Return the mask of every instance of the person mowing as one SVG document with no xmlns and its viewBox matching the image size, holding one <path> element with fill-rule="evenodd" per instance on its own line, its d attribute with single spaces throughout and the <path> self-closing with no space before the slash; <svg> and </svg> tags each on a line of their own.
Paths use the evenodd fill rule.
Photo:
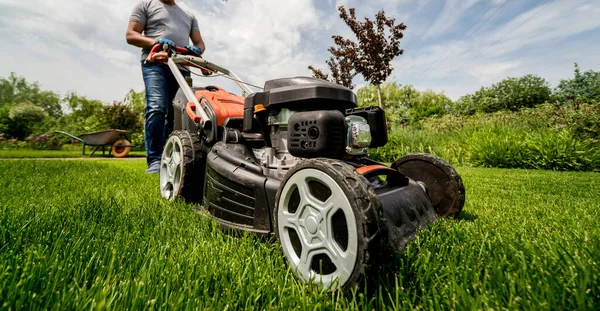
<svg viewBox="0 0 600 311">
<path fill-rule="evenodd" d="M 144 136 L 148 168 L 145 173 L 154 174 L 159 172 L 160 161 L 165 140 L 173 130 L 173 109 L 172 102 L 179 87 L 175 78 L 166 64 L 160 64 L 144 63 L 152 47 L 157 44 L 173 47 L 178 46 L 185 46 L 189 53 L 196 56 L 202 55 L 205 50 L 205 45 L 200 32 L 197 20 L 191 13 L 184 10 L 176 4 L 174 0 L 142 0 L 133 8 L 126 34 L 126 40 L 128 44 L 142 48 L 142 73 L 145 86 L 146 98 Z M 185 77 L 189 77 L 190 73 L 186 71 L 182 71 Z M 192 45 L 188 45 L 191 39 Z"/>
</svg>

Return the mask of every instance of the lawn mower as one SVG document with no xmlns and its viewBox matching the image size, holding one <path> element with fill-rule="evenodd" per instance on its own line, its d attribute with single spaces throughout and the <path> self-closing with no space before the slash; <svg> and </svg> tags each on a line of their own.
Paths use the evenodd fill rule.
<svg viewBox="0 0 600 311">
<path fill-rule="evenodd" d="M 200 57 L 186 54 L 186 49 L 178 47 L 173 49 L 156 45 L 146 61 L 167 63 L 181 87 L 173 102 L 174 129 L 165 143 L 161 160 L 159 177 L 160 194 L 169 201 L 179 198 L 199 204 L 201 213 L 210 217 L 227 227 L 275 237 L 291 270 L 302 280 L 332 289 L 350 289 L 377 274 L 377 269 L 389 252 L 401 251 L 419 230 L 424 229 L 439 216 L 455 216 L 463 210 L 465 191 L 461 178 L 454 168 L 438 157 L 427 154 L 411 154 L 403 156 L 390 166 L 368 159 L 368 149 L 384 146 L 388 139 L 385 113 L 378 107 L 358 108 L 356 95 L 348 88 L 323 80 L 307 77 L 282 78 L 266 81 L 262 90 L 254 92 L 233 72 Z M 223 76 L 232 80 L 241 88 L 241 95 L 233 94 L 218 86 L 192 87 L 192 81 L 181 74 L 180 68 L 196 68 L 202 70 L 202 76 Z"/>
</svg>

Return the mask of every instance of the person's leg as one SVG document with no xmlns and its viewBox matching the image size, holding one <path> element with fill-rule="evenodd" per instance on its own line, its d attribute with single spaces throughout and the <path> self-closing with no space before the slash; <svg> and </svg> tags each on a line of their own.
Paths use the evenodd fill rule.
<svg viewBox="0 0 600 311">
<path fill-rule="evenodd" d="M 142 64 L 142 70 L 146 91 L 145 124 L 144 134 L 148 165 L 160 160 L 165 140 L 165 122 L 170 103 L 169 92 L 169 80 L 172 75 L 164 65 Z"/>
</svg>

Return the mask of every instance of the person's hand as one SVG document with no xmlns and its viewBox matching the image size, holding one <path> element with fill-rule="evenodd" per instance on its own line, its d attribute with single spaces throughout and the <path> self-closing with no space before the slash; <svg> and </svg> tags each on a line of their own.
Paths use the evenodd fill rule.
<svg viewBox="0 0 600 311">
<path fill-rule="evenodd" d="M 155 43 L 155 44 L 159 44 L 163 49 L 166 44 L 169 48 L 175 49 L 176 48 L 176 44 L 172 41 L 168 39 L 164 38 L 159 38 Z"/>
<path fill-rule="evenodd" d="M 202 49 L 198 47 L 193 45 L 188 45 L 190 46 L 186 46 L 187 51 L 191 54 L 192 54 L 196 56 L 201 56 L 203 53 Z"/>
</svg>

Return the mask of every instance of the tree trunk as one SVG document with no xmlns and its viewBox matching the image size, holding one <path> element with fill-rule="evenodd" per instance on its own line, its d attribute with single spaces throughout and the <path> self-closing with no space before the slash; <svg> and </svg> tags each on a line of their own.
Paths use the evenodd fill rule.
<svg viewBox="0 0 600 311">
<path fill-rule="evenodd" d="M 379 106 L 382 110 L 383 108 L 382 102 L 381 91 L 380 84 L 377 85 L 377 90 Z"/>
</svg>

